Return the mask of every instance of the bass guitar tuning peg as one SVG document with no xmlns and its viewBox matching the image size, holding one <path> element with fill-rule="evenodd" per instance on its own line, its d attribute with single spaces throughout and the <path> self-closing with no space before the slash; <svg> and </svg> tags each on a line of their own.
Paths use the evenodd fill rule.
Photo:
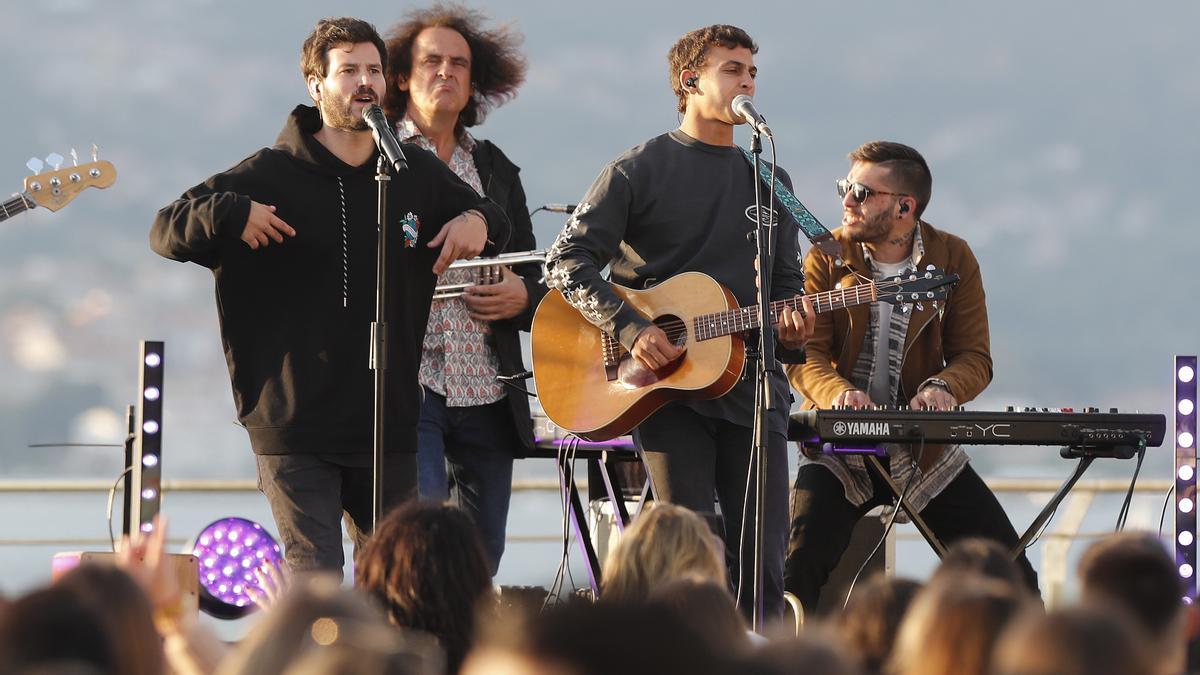
<svg viewBox="0 0 1200 675">
<path fill-rule="evenodd" d="M 46 157 L 46 161 L 55 171 L 59 170 L 64 160 L 62 156 L 57 153 L 52 153 Z"/>
<path fill-rule="evenodd" d="M 40 158 L 32 157 L 27 161 L 26 166 L 32 173 L 36 174 L 41 172 L 44 167 L 44 164 Z"/>
</svg>

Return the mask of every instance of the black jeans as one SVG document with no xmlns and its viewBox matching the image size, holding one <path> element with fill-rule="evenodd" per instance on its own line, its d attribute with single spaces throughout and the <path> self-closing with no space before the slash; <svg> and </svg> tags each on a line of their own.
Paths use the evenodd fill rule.
<svg viewBox="0 0 1200 675">
<path fill-rule="evenodd" d="M 714 531 L 725 540 L 727 564 L 735 589 L 739 580 L 739 543 L 744 512 L 752 434 L 751 428 L 704 416 L 680 405 L 669 405 L 651 416 L 634 431 L 634 438 L 643 455 L 657 500 L 687 507 L 707 519 Z M 782 434 L 770 433 L 768 446 L 763 518 L 764 614 L 768 617 L 780 616 L 783 610 L 783 565 L 787 536 L 787 457 L 786 440 Z M 753 606 L 753 532 L 747 531 L 740 558 L 746 579 L 742 589 L 740 607 L 748 616 Z M 754 498 L 751 491 L 751 505 L 746 521 L 752 529 L 755 523 Z M 714 512 L 714 493 L 721 507 L 721 518 Z"/>
<path fill-rule="evenodd" d="M 296 571 L 326 570 L 341 573 L 344 563 L 341 523 L 343 516 L 356 554 L 366 542 L 373 525 L 373 456 L 369 453 L 317 454 L 256 455 L 259 489 L 268 499 L 289 566 Z M 384 513 L 404 501 L 416 497 L 417 475 L 415 453 L 392 453 L 384 456 Z"/>
<path fill-rule="evenodd" d="M 792 492 L 792 519 L 785 571 L 785 583 L 787 590 L 797 596 L 807 611 L 815 612 L 822 588 L 848 546 L 853 528 L 859 519 L 876 506 L 893 503 L 893 499 L 886 485 L 872 472 L 873 497 L 858 508 L 846 499 L 844 488 L 835 475 L 825 467 L 817 464 L 805 464 L 800 467 Z M 1020 539 L 1006 514 L 994 495 L 971 466 L 967 465 L 955 479 L 920 512 L 934 534 L 947 546 L 960 538 L 983 537 L 996 540 L 1011 551 Z M 1038 594 L 1038 577 L 1023 551 L 1016 561 L 1029 587 Z"/>
</svg>

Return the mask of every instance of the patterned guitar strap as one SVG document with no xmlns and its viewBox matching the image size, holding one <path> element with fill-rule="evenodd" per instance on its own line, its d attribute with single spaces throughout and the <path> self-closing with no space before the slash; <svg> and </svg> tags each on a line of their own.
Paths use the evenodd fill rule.
<svg viewBox="0 0 1200 675">
<path fill-rule="evenodd" d="M 828 229 L 819 222 L 777 176 L 773 182 L 776 198 L 789 212 L 803 233 L 814 246 L 834 259 L 837 265 L 842 265 L 841 246 Z M 769 189 L 772 185 L 772 175 L 767 163 L 763 162 L 759 164 L 759 178 Z M 738 147 L 753 168 L 754 158 L 748 150 Z"/>
</svg>

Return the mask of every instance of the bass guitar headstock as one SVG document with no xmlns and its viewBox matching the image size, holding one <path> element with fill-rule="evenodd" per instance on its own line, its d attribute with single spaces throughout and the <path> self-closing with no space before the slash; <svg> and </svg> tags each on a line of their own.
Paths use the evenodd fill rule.
<svg viewBox="0 0 1200 675">
<path fill-rule="evenodd" d="M 76 153 L 72 149 L 73 165 L 69 167 L 62 167 L 64 158 L 54 152 L 46 158 L 46 164 L 50 164 L 51 170 L 47 171 L 42 170 L 46 165 L 38 158 L 30 159 L 26 166 L 35 173 L 25 179 L 23 196 L 36 204 L 51 211 L 56 211 L 70 202 L 83 190 L 93 187 L 101 189 L 111 186 L 116 178 L 115 168 L 110 162 L 96 159 L 97 150 L 93 146 L 93 161 L 79 166 Z"/>
</svg>

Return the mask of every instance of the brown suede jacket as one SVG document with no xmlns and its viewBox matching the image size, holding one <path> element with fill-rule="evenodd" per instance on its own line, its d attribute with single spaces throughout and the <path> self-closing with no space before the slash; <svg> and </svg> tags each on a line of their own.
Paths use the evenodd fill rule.
<svg viewBox="0 0 1200 675">
<path fill-rule="evenodd" d="M 925 251 L 917 269 L 933 265 L 961 278 L 937 310 L 927 301 L 921 309 L 912 306 L 901 370 L 900 403 L 906 405 L 928 378 L 943 379 L 960 405 L 977 397 L 992 379 L 989 330 L 985 295 L 978 263 L 966 241 L 921 222 L 921 235 Z M 818 314 L 814 334 L 807 344 L 807 362 L 786 367 L 791 384 L 803 395 L 806 408 L 828 408 L 837 395 L 855 387 L 849 379 L 862 349 L 870 317 L 868 304 Z M 805 258 L 806 292 L 810 294 L 862 283 L 850 270 L 871 277 L 861 246 L 844 238 L 841 227 L 832 234 L 842 243 L 843 268 L 836 266 L 833 259 L 813 247 Z M 935 465 L 944 452 L 944 446 L 928 446 L 921 461 L 923 471 Z"/>
</svg>

